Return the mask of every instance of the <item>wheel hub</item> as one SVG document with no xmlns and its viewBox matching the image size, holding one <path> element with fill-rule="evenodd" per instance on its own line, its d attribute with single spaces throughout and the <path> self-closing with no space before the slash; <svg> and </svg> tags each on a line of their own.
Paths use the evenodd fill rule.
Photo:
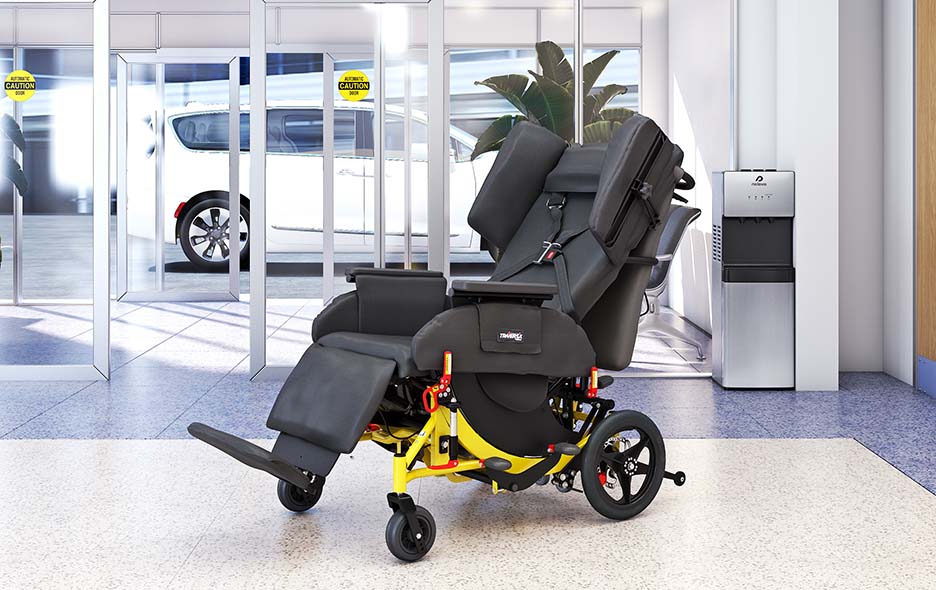
<svg viewBox="0 0 936 590">
<path fill-rule="evenodd" d="M 629 457 L 625 459 L 623 469 L 624 467 L 624 472 L 628 475 L 632 475 L 636 474 L 637 470 L 637 462 L 633 457 Z"/>
</svg>

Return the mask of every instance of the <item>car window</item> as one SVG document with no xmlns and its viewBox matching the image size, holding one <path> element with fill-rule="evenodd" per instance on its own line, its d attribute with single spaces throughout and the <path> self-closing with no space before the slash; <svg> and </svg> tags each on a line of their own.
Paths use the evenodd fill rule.
<svg viewBox="0 0 936 590">
<path fill-rule="evenodd" d="M 384 125 L 385 139 L 385 158 L 390 159 L 397 159 L 401 160 L 405 158 L 405 150 L 404 119 L 398 115 L 389 115 Z M 428 152 L 428 131 L 426 123 L 416 120 L 412 120 L 411 129 L 411 156 L 414 161 L 426 161 Z M 356 152 L 358 156 L 373 157 L 373 111 L 360 111 L 362 130 L 358 137 Z"/>
<path fill-rule="evenodd" d="M 282 153 L 286 152 L 310 154 L 321 154 L 323 150 L 323 111 L 318 109 L 306 110 L 282 110 L 282 137 L 278 139 L 278 152 Z M 346 110 L 336 110 L 334 124 L 335 156 L 344 156 L 353 155 L 356 129 L 354 113 Z"/>
<path fill-rule="evenodd" d="M 290 110 L 286 109 L 268 110 L 267 150 L 271 153 L 322 153 L 322 111 L 317 109 Z M 225 151 L 229 149 L 228 134 L 229 116 L 227 112 L 214 112 L 178 116 L 172 119 L 172 129 L 182 145 L 191 150 L 202 151 Z M 335 143 L 336 155 L 354 155 L 356 130 L 354 112 L 338 110 L 335 114 Z M 249 152 L 250 145 L 249 112 L 242 112 L 240 116 L 240 144 L 242 152 Z"/>
<path fill-rule="evenodd" d="M 213 113 L 200 113 L 175 117 L 172 121 L 172 127 L 179 140 L 187 149 L 205 151 L 224 151 L 229 149 L 229 114 L 225 112 L 217 112 Z M 249 118 L 246 113 L 242 113 L 240 119 L 240 138 L 242 151 L 249 151 Z"/>
<path fill-rule="evenodd" d="M 385 147 L 385 157 L 389 159 L 405 159 L 405 139 L 404 118 L 392 115 L 387 118 L 385 125 L 386 142 Z M 410 129 L 411 137 L 411 158 L 416 161 L 425 161 L 427 156 L 428 134 L 427 125 L 420 121 L 412 120 Z"/>
</svg>

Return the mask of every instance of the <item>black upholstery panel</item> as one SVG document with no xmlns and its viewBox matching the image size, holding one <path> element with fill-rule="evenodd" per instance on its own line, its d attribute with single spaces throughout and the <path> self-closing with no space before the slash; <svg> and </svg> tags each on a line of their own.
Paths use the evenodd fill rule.
<svg viewBox="0 0 936 590">
<path fill-rule="evenodd" d="M 326 347 L 335 348 L 381 358 L 392 360 L 396 363 L 396 374 L 400 377 L 406 377 L 421 374 L 414 362 L 412 352 L 412 337 L 408 336 L 380 335 L 352 332 L 332 332 L 316 342 Z"/>
<path fill-rule="evenodd" d="M 452 384 L 453 390 L 460 401 L 465 419 L 485 440 L 497 448 L 511 454 L 523 456 L 545 456 L 549 445 L 561 442 L 577 442 L 577 435 L 563 427 L 556 419 L 545 398 L 546 379 L 535 375 L 522 376 L 495 374 L 474 375 L 454 374 Z M 509 386 L 513 389 L 510 399 L 503 397 L 504 389 L 500 385 Z M 526 400 L 520 401 L 526 395 Z"/>
<path fill-rule="evenodd" d="M 331 451 L 347 453 L 353 450 L 365 427 L 372 418 L 386 391 L 396 366 L 394 361 L 313 344 L 304 354 L 285 382 L 275 402 L 267 421 L 268 428 L 300 438 Z"/>
<path fill-rule="evenodd" d="M 522 297 L 531 296 L 549 299 L 558 292 L 557 287 L 553 284 L 512 282 L 490 281 L 471 281 L 457 280 L 452 283 L 453 295 L 463 295 L 482 296 L 486 295 L 497 296 L 507 296 L 514 295 Z"/>
<path fill-rule="evenodd" d="M 575 145 L 566 149 L 555 168 L 548 174 L 543 191 L 558 193 L 597 193 L 599 180 L 607 148 L 607 144 L 590 144 L 582 146 Z"/>
<path fill-rule="evenodd" d="M 359 322 L 359 331 L 363 333 L 374 334 L 411 336 L 433 317 L 445 309 L 447 301 L 446 290 L 446 279 L 440 274 L 436 276 L 422 276 L 364 273 L 356 276 Z"/>
<path fill-rule="evenodd" d="M 424 326 L 413 338 L 413 351 L 416 364 L 420 370 L 441 370 L 444 351 L 453 352 L 453 372 L 491 372 L 527 375 L 532 374 L 559 377 L 568 377 L 586 375 L 594 364 L 594 353 L 585 333 L 570 317 L 556 310 L 518 305 L 514 307 L 533 310 L 541 314 L 542 350 L 540 354 L 523 354 L 504 352 L 485 352 L 481 347 L 480 321 L 478 308 L 488 305 L 510 305 L 506 304 L 482 304 L 457 307 L 441 313 Z"/>
<path fill-rule="evenodd" d="M 645 289 L 653 267 L 643 264 L 625 264 L 617 276 L 598 301 L 583 319 L 582 324 L 596 352 L 598 367 L 608 370 L 623 370 L 630 364 L 633 354 Z M 643 257 L 653 256 L 657 249 L 664 227 L 662 224 L 647 233 L 634 249 L 631 255 Z"/>
<path fill-rule="evenodd" d="M 505 248 L 526 215 L 531 205 L 541 193 L 547 175 L 555 166 L 567 146 L 564 140 L 541 126 L 522 121 L 513 128 L 503 143 L 468 215 L 469 225 L 488 241 L 499 248 Z"/>
<path fill-rule="evenodd" d="M 334 332 L 359 332 L 358 309 L 357 293 L 353 291 L 336 296 L 330 304 L 325 307 L 313 321 L 312 332 L 313 341 L 317 341 L 327 334 Z"/>
<path fill-rule="evenodd" d="M 622 264 L 632 250 L 643 237 L 649 227 L 660 221 L 666 212 L 677 180 L 677 171 L 681 176 L 682 151 L 669 140 L 652 120 L 635 114 L 617 130 L 608 146 L 594 205 L 589 218 L 589 226 L 608 255 L 618 265 Z"/>
</svg>

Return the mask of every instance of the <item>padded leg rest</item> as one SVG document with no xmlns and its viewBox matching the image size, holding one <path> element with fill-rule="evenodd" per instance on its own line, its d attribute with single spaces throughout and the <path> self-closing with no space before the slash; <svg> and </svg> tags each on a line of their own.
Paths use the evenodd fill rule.
<svg viewBox="0 0 936 590">
<path fill-rule="evenodd" d="M 387 389 L 396 367 L 395 361 L 328 347 L 314 343 L 305 353 L 286 381 L 272 409 L 267 422 L 268 427 L 335 453 L 348 453 L 352 451 L 377 409 Z"/>
<path fill-rule="evenodd" d="M 277 478 L 292 484 L 302 489 L 307 489 L 310 483 L 310 478 L 303 473 L 300 469 L 274 454 L 250 442 L 230 434 L 215 429 L 200 423 L 192 423 L 188 428 L 188 432 L 194 437 L 218 449 L 248 466 L 264 471 Z"/>
</svg>

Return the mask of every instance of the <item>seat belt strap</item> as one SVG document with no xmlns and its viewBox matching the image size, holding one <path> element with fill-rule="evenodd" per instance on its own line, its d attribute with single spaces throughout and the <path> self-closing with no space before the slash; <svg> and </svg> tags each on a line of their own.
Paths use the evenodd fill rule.
<svg viewBox="0 0 936 590">
<path fill-rule="evenodd" d="M 564 256 L 561 255 L 561 250 L 552 260 L 555 268 L 560 307 L 561 311 L 571 317 L 577 323 L 581 322 L 579 317 L 578 317 L 574 307 L 574 303 L 572 299 L 567 267 Z"/>
<path fill-rule="evenodd" d="M 515 264 L 502 270 L 495 271 L 490 280 L 503 281 L 508 279 L 534 264 L 541 264 L 550 250 L 549 245 L 554 244 L 561 233 L 565 206 L 567 201 L 566 193 L 553 193 L 547 198 L 546 205 L 552 221 L 550 232 L 543 242 L 543 248 L 529 255 L 524 256 Z"/>
</svg>

